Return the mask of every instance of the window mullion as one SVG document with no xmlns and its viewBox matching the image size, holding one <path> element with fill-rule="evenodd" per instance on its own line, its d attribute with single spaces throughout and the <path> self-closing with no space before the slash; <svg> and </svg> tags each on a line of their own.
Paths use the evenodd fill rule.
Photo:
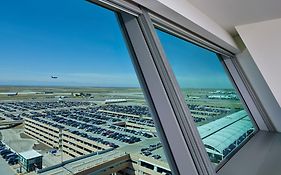
<svg viewBox="0 0 281 175">
<path fill-rule="evenodd" d="M 159 76 L 158 71 L 156 67 L 149 49 L 138 22 L 137 19 L 131 16 L 124 13 L 122 15 L 122 19 L 131 45 L 134 52 L 136 61 L 139 66 L 139 69 L 143 77 L 143 83 L 147 88 L 146 94 L 149 99 L 150 106 L 156 110 L 152 110 L 154 118 L 158 132 L 162 134 L 161 140 L 163 144 L 167 157 L 169 163 L 172 170 L 173 174 L 191 174 L 198 175 L 198 171 L 194 163 L 193 158 L 187 145 L 178 122 L 176 118 L 168 96 L 167 95 L 161 79 Z"/>
<path fill-rule="evenodd" d="M 185 106 L 184 100 L 181 96 L 180 90 L 175 78 L 167 61 L 164 53 L 161 47 L 160 41 L 158 39 L 155 33 L 152 21 L 151 20 L 147 11 L 143 10 L 143 15 L 141 19 L 141 23 L 144 34 L 145 32 L 147 42 L 150 48 L 150 52 L 152 53 L 153 57 L 155 63 L 161 78 L 164 87 L 169 99 L 175 114 L 177 121 L 179 124 L 181 131 L 184 136 L 186 143 L 191 152 L 193 160 L 197 168 L 198 174 L 214 174 L 214 169 L 209 160 L 203 145 L 202 141 L 192 118 L 190 111 Z"/>
</svg>

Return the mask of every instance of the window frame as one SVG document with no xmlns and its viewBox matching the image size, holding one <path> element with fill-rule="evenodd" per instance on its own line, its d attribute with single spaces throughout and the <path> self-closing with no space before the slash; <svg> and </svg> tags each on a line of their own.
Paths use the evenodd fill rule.
<svg viewBox="0 0 281 175">
<path fill-rule="evenodd" d="M 228 69 L 228 72 L 232 75 L 233 81 L 237 84 L 237 88 L 240 92 L 241 96 L 243 96 L 244 101 L 248 107 L 252 114 L 252 119 L 255 121 L 258 128 L 263 131 L 276 131 L 276 130 L 270 119 L 262 105 L 253 88 L 249 82 L 243 70 L 238 62 L 236 57 L 230 58 L 229 58 L 222 56 L 222 58 L 226 68 Z"/>
<path fill-rule="evenodd" d="M 166 58 L 160 42 L 155 33 L 153 23 L 146 9 L 143 9 L 143 13 L 140 18 L 140 24 L 142 28 L 144 34 L 151 52 L 160 77 L 169 99 L 171 104 L 181 131 L 184 137 L 184 141 L 190 151 L 189 151 L 192 156 L 194 163 L 199 174 L 215 174 L 213 166 L 210 161 L 202 141 L 196 127 L 195 127 L 193 119 L 190 112 L 187 108 L 181 92 L 178 85 L 173 73 Z"/>
<path fill-rule="evenodd" d="M 125 13 L 121 13 L 120 17 L 123 25 L 126 37 L 128 41 L 128 45 L 131 51 L 132 58 L 138 77 L 146 98 L 151 110 L 157 131 L 160 135 L 160 139 L 163 145 L 165 152 L 166 157 L 170 166 L 171 170 L 175 175 L 180 174 L 198 174 L 193 162 L 193 160 L 189 150 L 185 143 L 177 121 L 172 107 L 170 103 L 161 79 L 159 75 L 149 48 L 147 45 L 145 37 L 143 35 L 138 19 L 132 16 Z"/>
<path fill-rule="evenodd" d="M 86 0 L 97 4 L 121 14 L 120 18 L 127 33 L 127 40 L 132 55 L 132 59 L 141 85 L 154 115 L 155 120 L 160 122 L 156 124 L 157 129 L 163 136 L 161 138 L 164 148 L 168 153 L 167 158 L 174 172 L 182 174 L 187 168 L 186 164 L 190 163 L 194 165 L 195 170 L 193 174 L 215 174 L 227 161 L 220 165 L 218 169 L 212 166 L 193 120 L 190 112 L 185 105 L 181 92 L 175 78 L 169 65 L 166 61 L 165 55 L 161 47 L 161 44 L 154 31 L 154 25 L 166 29 L 174 35 L 178 36 L 217 53 L 222 57 L 222 62 L 234 84 L 250 112 L 250 116 L 256 128 L 256 133 L 261 130 L 274 131 L 275 129 L 260 102 L 256 100 L 257 98 L 241 67 L 237 62 L 235 55 L 238 51 L 236 49 L 226 45 L 222 46 L 217 45 L 218 38 L 207 37 L 202 35 L 202 30 L 198 33 L 193 30 L 189 30 L 190 26 L 185 25 L 184 27 L 177 25 L 179 21 L 173 22 L 175 12 L 170 9 L 167 13 L 171 13 L 171 17 L 167 18 L 160 16 L 155 12 L 138 5 L 138 0 L 129 1 L 113 0 Z M 182 137 L 178 140 L 186 145 L 185 151 L 190 154 L 190 158 L 184 165 L 180 163 L 183 159 L 179 158 L 176 148 L 171 142 L 168 137 L 178 134 Z M 160 109 L 164 109 L 165 104 L 174 121 L 179 124 L 179 130 L 173 131 L 165 125 L 165 122 Z M 142 53 L 136 53 L 141 47 L 136 42 L 142 42 L 142 48 L 145 48 L 146 58 L 150 61 L 150 65 L 141 58 Z M 133 28 L 139 28 L 138 31 L 140 41 L 136 41 L 136 37 L 131 33 Z M 154 93 L 163 95 L 165 98 L 164 102 L 160 100 Z M 161 87 L 161 93 L 157 93 L 155 86 Z M 129 27 L 130 20 L 134 21 L 134 27 Z M 126 19 L 128 14 L 135 19 Z M 148 76 L 148 72 L 153 73 L 152 77 Z M 152 81 L 154 75 L 158 81 Z M 216 42 L 210 42 L 213 38 Z M 147 2 L 143 2 L 145 7 Z M 186 20 L 184 24 L 189 24 Z M 184 174 L 191 174 L 189 172 Z"/>
<path fill-rule="evenodd" d="M 128 48 L 135 71 L 147 102 L 148 103 L 153 116 L 153 118 L 157 132 L 160 136 L 159 138 L 163 146 L 165 155 L 171 170 L 174 175 L 183 174 L 190 174 L 199 175 L 204 173 L 199 173 L 197 168 L 194 163 L 193 157 L 186 142 L 178 124 L 179 124 L 176 117 L 168 96 L 162 83 L 162 81 L 156 68 L 151 51 L 147 44 L 147 40 L 144 36 L 141 26 L 141 18 L 143 15 L 142 9 L 134 6 L 131 10 L 132 6 L 125 1 L 120 2 L 119 0 L 86 0 L 90 2 L 113 11 L 116 13 L 126 43 Z"/>
<path fill-rule="evenodd" d="M 217 173 L 245 144 L 255 135 L 261 130 L 275 131 L 272 124 L 266 115 L 266 113 L 259 102 L 260 101 L 255 101 L 256 94 L 249 92 L 253 92 L 253 90 L 245 76 L 241 68 L 237 62 L 236 64 L 236 58 L 234 54 L 220 47 L 213 43 L 203 39 L 199 36 L 191 32 L 186 29 L 183 29 L 164 19 L 156 15 L 152 11 L 145 10 L 149 16 L 151 21 L 150 23 L 156 28 L 168 33 L 179 38 L 187 41 L 216 53 L 218 54 L 219 59 L 236 91 L 240 98 L 241 103 L 244 105 L 245 109 L 248 113 L 254 127 L 256 131 L 248 138 L 241 143 L 230 156 L 223 160 L 214 168 Z M 158 50 L 162 50 L 164 52 L 159 39 L 156 34 L 154 39 L 155 39 L 158 46 Z M 174 85 L 177 86 L 177 92 L 180 93 L 179 86 L 176 80 L 172 80 Z M 168 71 L 172 72 L 168 62 L 166 64 Z M 174 75 L 169 74 L 172 79 L 176 79 Z M 162 55 L 163 59 L 167 59 L 163 52 Z M 180 102 L 184 103 L 183 96 Z M 191 117 L 191 115 L 187 115 L 187 117 Z M 155 31 L 151 31 L 152 33 Z"/>
</svg>

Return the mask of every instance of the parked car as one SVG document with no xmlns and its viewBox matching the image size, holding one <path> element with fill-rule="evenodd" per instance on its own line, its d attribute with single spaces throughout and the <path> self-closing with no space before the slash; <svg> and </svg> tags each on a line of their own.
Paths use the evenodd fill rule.
<svg viewBox="0 0 281 175">
<path fill-rule="evenodd" d="M 162 157 L 159 155 L 153 155 L 152 157 L 156 159 L 160 159 Z"/>
<path fill-rule="evenodd" d="M 8 149 L 5 149 L 0 152 L 1 156 L 4 156 L 13 152 Z"/>
<path fill-rule="evenodd" d="M 0 146 L 0 151 L 4 150 L 5 149 L 7 148 L 4 146 Z"/>
<path fill-rule="evenodd" d="M 19 157 L 14 157 L 16 158 L 12 158 L 8 159 L 8 164 L 13 165 L 17 164 L 18 162 L 19 164 Z"/>
<path fill-rule="evenodd" d="M 18 155 L 15 153 L 11 153 L 6 155 L 5 155 L 2 157 L 6 160 L 7 160 L 11 157 L 16 157 Z"/>
<path fill-rule="evenodd" d="M 148 151 L 144 151 L 143 154 L 146 156 L 148 156 L 152 154 L 152 153 Z"/>
</svg>

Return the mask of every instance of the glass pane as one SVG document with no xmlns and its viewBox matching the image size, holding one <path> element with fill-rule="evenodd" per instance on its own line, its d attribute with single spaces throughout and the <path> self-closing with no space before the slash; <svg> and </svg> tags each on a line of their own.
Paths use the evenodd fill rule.
<svg viewBox="0 0 281 175">
<path fill-rule="evenodd" d="M 238 96 L 219 58 L 215 53 L 184 40 L 157 29 L 157 32 L 166 55 L 178 82 L 187 105 L 190 110 L 211 161 L 216 164 L 220 162 L 228 156 L 247 138 L 253 133 L 254 129 L 253 125 Z"/>
<path fill-rule="evenodd" d="M 75 173 L 89 169 L 96 170 L 90 173 L 99 174 L 100 170 L 105 174 L 115 173 L 120 174 L 139 172 L 146 174 L 171 174 L 148 107 L 141 89 L 133 66 L 115 13 L 111 11 L 85 1 L 52 0 L 46 1 L 28 0 L 24 1 L 6 1 L 1 3 L 0 10 L 0 55 L 1 59 L 0 72 L 0 117 L 1 137 L 0 152 L 4 159 L 0 158 L 0 174 L 8 175 L 18 171 L 25 172 L 43 168 L 51 168 L 42 174 L 51 174 L 62 171 L 60 174 Z M 67 168 L 52 167 L 62 162 L 68 161 Z"/>
</svg>

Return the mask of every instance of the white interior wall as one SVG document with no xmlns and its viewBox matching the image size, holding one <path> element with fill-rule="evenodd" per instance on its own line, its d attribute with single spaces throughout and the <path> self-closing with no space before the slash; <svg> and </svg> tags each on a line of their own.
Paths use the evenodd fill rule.
<svg viewBox="0 0 281 175">
<path fill-rule="evenodd" d="M 238 26 L 236 28 L 240 36 L 248 49 L 261 73 L 268 85 L 280 106 L 281 106 L 281 83 L 280 79 L 281 57 L 281 33 L 280 35 L 281 27 L 281 18 L 278 19 L 256 23 Z"/>
<path fill-rule="evenodd" d="M 281 27 L 281 18 L 273 20 L 250 24 L 238 26 L 236 28 L 239 34 L 246 46 L 250 53 L 244 53 L 239 55 L 238 59 L 245 73 L 260 99 L 264 107 L 272 121 L 277 130 L 281 133 L 281 115 L 280 117 L 281 109 L 280 107 L 281 103 L 281 80 L 280 76 L 281 60 L 281 33 L 280 35 Z M 271 92 L 268 90 L 270 88 Z"/>
</svg>

